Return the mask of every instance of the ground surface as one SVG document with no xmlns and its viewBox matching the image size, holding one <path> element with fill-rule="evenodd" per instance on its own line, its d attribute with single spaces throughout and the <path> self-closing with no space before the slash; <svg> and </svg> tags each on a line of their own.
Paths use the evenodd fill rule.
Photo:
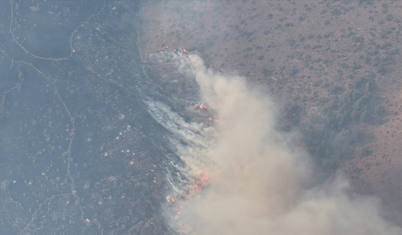
<svg viewBox="0 0 402 235">
<path fill-rule="evenodd" d="M 209 65 L 225 71 L 233 71 L 245 77 L 253 84 L 258 84 L 283 106 L 282 114 L 286 121 L 280 124 L 284 130 L 296 129 L 305 135 L 302 145 L 308 150 L 327 172 L 333 172 L 340 169 L 344 171 L 356 189 L 361 193 L 374 194 L 381 196 L 387 205 L 402 211 L 400 182 L 402 178 L 401 137 L 401 86 L 400 71 L 401 57 L 402 3 L 398 1 L 256 1 L 244 0 L 242 1 L 163 1 L 143 7 L 138 14 L 139 47 L 143 62 L 147 62 L 147 57 L 150 53 L 167 47 L 172 49 L 182 47 L 191 52 L 195 51 L 201 55 Z M 395 217 L 401 225 L 402 219 Z"/>
</svg>

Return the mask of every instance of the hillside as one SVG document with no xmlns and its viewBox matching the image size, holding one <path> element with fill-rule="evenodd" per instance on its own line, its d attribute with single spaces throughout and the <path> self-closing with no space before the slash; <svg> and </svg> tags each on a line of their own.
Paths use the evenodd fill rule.
<svg viewBox="0 0 402 235">
<path fill-rule="evenodd" d="M 138 14 L 137 32 L 140 32 L 139 43 L 143 62 L 147 62 L 148 54 L 166 47 L 173 48 L 182 47 L 191 52 L 195 51 L 201 55 L 209 65 L 225 71 L 234 71 L 243 76 L 252 84 L 257 84 L 269 93 L 283 108 L 284 121 L 279 124 L 283 131 L 298 130 L 303 134 L 301 144 L 315 158 L 324 175 L 328 175 L 340 169 L 344 171 L 358 192 L 381 196 L 387 205 L 402 211 L 402 191 L 399 182 L 402 178 L 402 159 L 400 155 L 402 143 L 400 126 L 402 105 L 400 103 L 402 82 L 400 78 L 402 14 L 402 3 L 398 1 L 373 1 L 369 0 L 351 1 L 243 1 L 164 1 L 143 7 Z M 401 218 L 397 223 L 402 224 Z"/>
</svg>

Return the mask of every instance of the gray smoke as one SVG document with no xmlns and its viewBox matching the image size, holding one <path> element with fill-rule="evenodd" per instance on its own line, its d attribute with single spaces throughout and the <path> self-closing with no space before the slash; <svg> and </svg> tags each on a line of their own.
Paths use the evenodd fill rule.
<svg viewBox="0 0 402 235">
<path fill-rule="evenodd" d="M 219 120 L 219 124 L 212 126 L 200 123 L 185 122 L 180 115 L 172 111 L 164 104 L 156 102 L 149 102 L 150 114 L 173 133 L 171 141 L 177 153 L 188 166 L 180 169 L 184 175 L 195 178 L 205 175 L 213 182 L 199 191 L 189 192 L 187 184 L 172 181 L 172 196 L 190 192 L 192 196 L 180 201 L 174 201 L 181 206 L 167 211 L 166 215 L 172 226 L 181 232 L 188 234 L 233 234 L 276 234 L 280 235 L 295 234 L 319 235 L 326 234 L 351 234 L 355 235 L 380 234 L 402 234 L 402 230 L 383 219 L 380 202 L 375 198 L 353 194 L 346 179 L 341 176 L 323 184 L 313 185 L 313 172 L 308 154 L 301 149 L 292 145 L 294 135 L 279 132 L 276 128 L 275 106 L 268 97 L 256 89 L 252 89 L 247 86 L 244 78 L 234 75 L 221 74 L 205 67 L 202 59 L 196 55 L 179 54 L 180 62 L 179 71 L 195 78 L 200 88 L 201 101 L 214 111 L 214 118 Z M 219 137 L 215 137 L 215 132 L 219 133 Z"/>
</svg>

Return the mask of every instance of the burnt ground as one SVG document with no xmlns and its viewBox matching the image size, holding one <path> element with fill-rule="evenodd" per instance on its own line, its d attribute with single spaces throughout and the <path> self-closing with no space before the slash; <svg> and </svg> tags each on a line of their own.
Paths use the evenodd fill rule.
<svg viewBox="0 0 402 235">
<path fill-rule="evenodd" d="M 137 15 L 138 44 L 143 62 L 146 62 L 149 54 L 164 47 L 173 48 L 181 47 L 199 54 L 213 67 L 237 73 L 246 77 L 251 84 L 256 84 L 266 90 L 281 106 L 284 119 L 278 126 L 285 131 L 299 130 L 304 136 L 300 144 L 311 153 L 325 176 L 340 170 L 344 171 L 356 189 L 361 193 L 380 195 L 386 205 L 402 212 L 400 181 L 402 177 L 401 138 L 402 105 L 400 104 L 402 83 L 400 79 L 402 14 L 402 4 L 398 1 L 374 1 L 370 0 L 348 1 L 262 1 L 241 0 L 243 1 L 163 1 L 143 7 Z M 397 223 L 402 224 L 400 217 Z"/>
</svg>

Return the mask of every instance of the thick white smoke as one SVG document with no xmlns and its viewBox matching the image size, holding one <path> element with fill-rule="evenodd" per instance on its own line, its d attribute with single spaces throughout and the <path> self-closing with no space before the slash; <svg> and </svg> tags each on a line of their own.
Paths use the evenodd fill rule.
<svg viewBox="0 0 402 235">
<path fill-rule="evenodd" d="M 184 233 L 205 235 L 218 234 L 276 234 L 280 235 L 295 234 L 317 235 L 330 234 L 351 234 L 355 235 L 380 234 L 402 234 L 402 230 L 383 219 L 380 203 L 374 198 L 352 194 L 347 181 L 339 176 L 333 181 L 318 185 L 312 185 L 314 174 L 310 165 L 310 158 L 302 149 L 292 146 L 291 136 L 277 131 L 275 127 L 275 106 L 269 98 L 257 90 L 248 88 L 243 78 L 237 76 L 220 74 L 206 68 L 203 61 L 198 55 L 178 55 L 182 57 L 180 69 L 186 68 L 195 78 L 200 87 L 202 101 L 215 111 L 219 124 L 212 130 L 204 125 L 186 122 L 177 114 L 169 110 L 162 103 L 150 103 L 151 114 L 173 133 L 172 143 L 176 145 L 177 151 L 189 168 L 184 172 L 193 176 L 206 175 L 214 182 L 181 203 L 180 215 L 176 215 L 176 210 L 166 216 L 176 217 L 171 220 L 171 225 Z M 221 135 L 216 138 L 210 134 L 216 130 Z M 175 184 L 176 193 L 180 193 L 180 185 Z"/>
</svg>

